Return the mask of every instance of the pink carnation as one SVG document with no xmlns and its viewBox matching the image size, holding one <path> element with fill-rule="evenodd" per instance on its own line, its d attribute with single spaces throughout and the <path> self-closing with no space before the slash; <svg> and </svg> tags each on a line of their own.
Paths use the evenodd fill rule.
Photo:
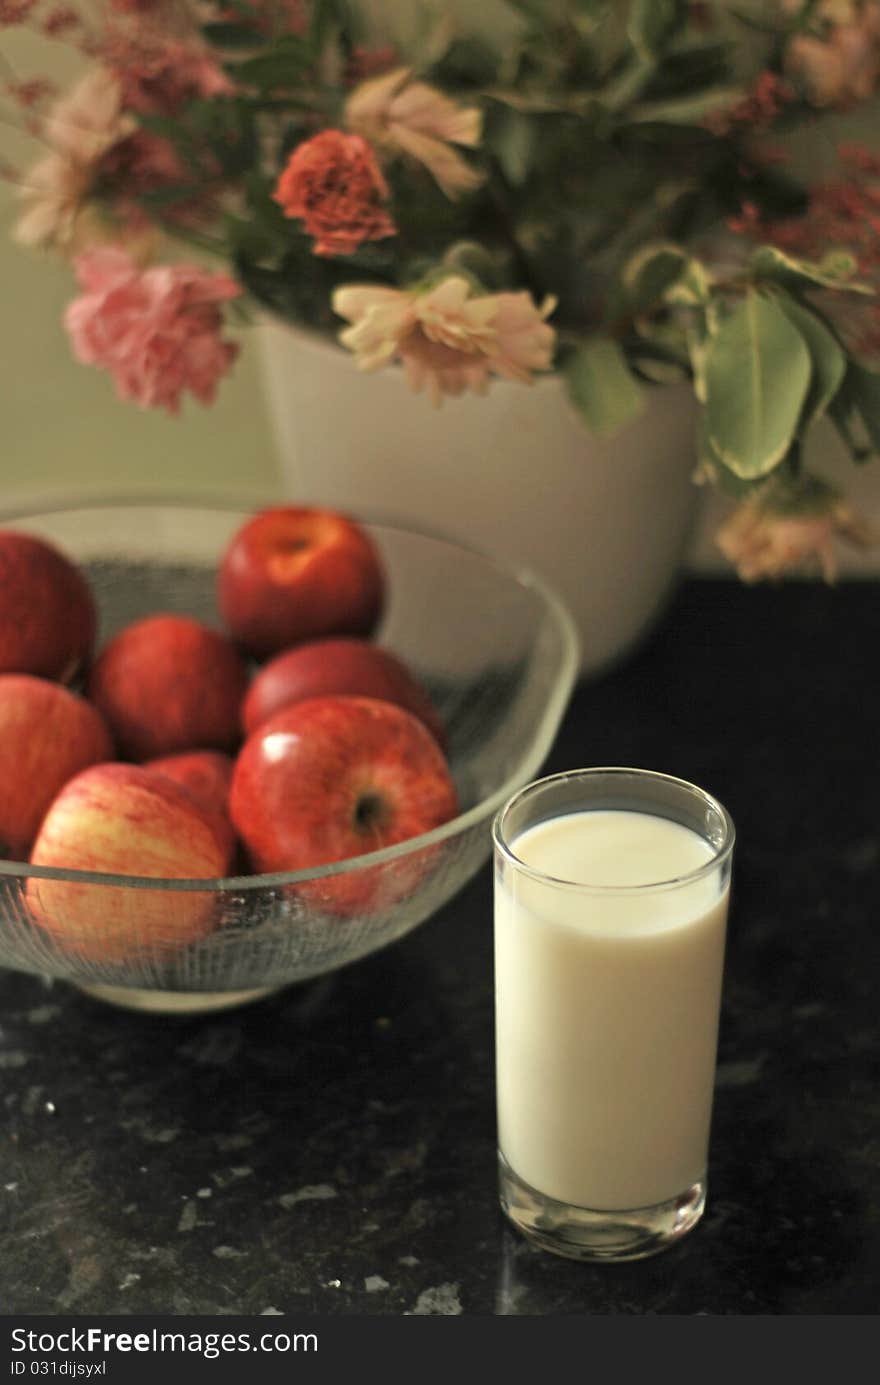
<svg viewBox="0 0 880 1385">
<path fill-rule="evenodd" d="M 235 92 L 234 84 L 211 54 L 208 48 L 200 43 L 165 37 L 142 26 L 131 32 L 118 30 L 112 32 L 101 48 L 100 57 L 121 84 L 123 108 L 143 115 L 176 115 L 193 99 L 227 96 Z"/>
<path fill-rule="evenodd" d="M 71 5 L 60 4 L 56 6 L 46 14 L 42 24 L 42 30 L 49 37 L 60 37 L 68 35 L 82 27 L 82 19 Z"/>
<path fill-rule="evenodd" d="M 237 296 L 241 290 L 233 279 L 187 264 L 161 265 L 141 270 L 124 251 L 111 247 L 89 250 L 75 259 L 77 277 L 84 292 L 66 308 L 65 322 L 77 361 L 110 370 L 121 398 L 137 402 L 142 407 L 162 407 L 175 414 L 186 389 L 205 405 L 213 400 L 219 379 L 229 370 L 239 350 L 236 344 L 221 339 L 223 320 L 220 304 Z"/>
<path fill-rule="evenodd" d="M 145 129 L 137 129 L 112 145 L 97 165 L 96 178 L 112 205 L 114 219 L 130 230 L 148 227 L 152 219 L 140 204 L 140 200 L 157 192 L 181 188 L 192 180 L 187 166 L 169 141 Z M 210 215 L 213 205 L 212 199 L 220 173 L 207 153 L 202 162 L 203 183 L 191 196 L 175 198 L 161 209 L 161 221 L 178 226 L 197 226 Z"/>
<path fill-rule="evenodd" d="M 118 13 L 137 15 L 147 15 L 162 6 L 163 0 L 109 0 L 110 8 Z"/>
<path fill-rule="evenodd" d="M 288 33 L 302 35 L 308 31 L 309 19 L 307 0 L 245 0 L 238 0 L 231 6 L 220 1 L 210 6 L 205 13 L 213 22 L 230 23 L 248 28 L 272 38 Z M 119 0 L 120 4 L 143 4 L 146 0 Z"/>
<path fill-rule="evenodd" d="M 0 28 L 13 26 L 23 23 L 35 5 L 36 0 L 0 0 Z"/>
</svg>

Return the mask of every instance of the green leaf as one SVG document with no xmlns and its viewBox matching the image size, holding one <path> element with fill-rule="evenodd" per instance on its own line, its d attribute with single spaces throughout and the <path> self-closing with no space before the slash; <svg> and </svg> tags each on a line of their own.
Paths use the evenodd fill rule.
<svg viewBox="0 0 880 1385">
<path fill-rule="evenodd" d="M 220 49 L 234 50 L 243 48 L 252 49 L 262 46 L 265 42 L 265 38 L 254 23 L 225 21 L 202 24 L 202 33 L 207 42 Z"/>
<path fill-rule="evenodd" d="M 850 361 L 841 387 L 828 408 L 829 415 L 847 447 L 854 463 L 861 464 L 880 454 L 880 374 L 854 361 Z"/>
<path fill-rule="evenodd" d="M 869 286 L 852 279 L 857 267 L 855 259 L 845 251 L 832 251 L 818 262 L 797 259 L 772 246 L 766 245 L 758 248 L 750 257 L 749 267 L 755 279 L 775 282 L 791 288 L 808 288 L 823 287 L 870 295 L 875 291 Z"/>
<path fill-rule="evenodd" d="M 705 405 L 707 401 L 708 390 L 706 376 L 708 356 L 709 352 L 708 335 L 704 328 L 698 328 L 694 323 L 687 323 L 685 329 L 685 338 L 693 377 L 694 391 L 698 401 Z"/>
<path fill-rule="evenodd" d="M 721 322 L 709 344 L 705 368 L 707 425 L 712 446 L 724 464 L 743 479 L 766 475 L 784 458 L 794 438 L 811 380 L 811 356 L 801 336 L 774 299 L 750 290 L 743 302 Z"/>
<path fill-rule="evenodd" d="M 715 86 L 693 94 L 662 100 L 640 102 L 627 112 L 627 120 L 632 124 L 649 123 L 700 126 L 706 116 L 718 110 L 737 104 L 746 94 L 744 89 L 728 86 Z"/>
<path fill-rule="evenodd" d="M 681 383 L 689 379 L 690 375 L 687 359 L 680 354 L 663 349 L 663 343 L 650 338 L 638 338 L 629 345 L 627 354 L 635 373 L 639 379 L 655 384 L 667 385 Z"/>
<path fill-rule="evenodd" d="M 499 104 L 493 111 L 487 138 L 497 157 L 507 181 L 515 186 L 520 186 L 528 177 L 536 150 L 538 133 L 537 122 L 508 107 Z"/>
<path fill-rule="evenodd" d="M 581 34 L 590 35 L 605 19 L 613 0 L 570 0 L 569 19 Z"/>
<path fill-rule="evenodd" d="M 713 39 L 709 40 L 681 38 L 672 49 L 664 54 L 662 65 L 658 68 L 645 92 L 645 100 L 657 100 L 694 93 L 729 83 L 736 56 L 734 46 L 729 39 Z"/>
<path fill-rule="evenodd" d="M 709 433 L 706 411 L 702 410 L 698 420 L 696 434 L 698 460 L 704 478 L 708 479 L 724 494 L 735 499 L 744 499 L 764 482 L 760 479 L 756 481 L 741 478 L 726 467 L 713 446 Z"/>
<path fill-rule="evenodd" d="M 536 22 L 546 18 L 546 0 L 505 0 L 510 8 Z"/>
<path fill-rule="evenodd" d="M 611 112 L 627 111 L 648 85 L 656 69 L 656 61 L 651 55 L 635 53 L 629 63 L 624 63 L 616 74 L 605 82 L 598 96 L 604 109 Z"/>
<path fill-rule="evenodd" d="M 730 8 L 731 15 L 744 26 L 763 34 L 778 34 L 780 25 L 778 17 L 767 14 L 763 6 L 758 10 L 751 11 L 740 6 Z"/>
<path fill-rule="evenodd" d="M 846 390 L 861 418 L 874 453 L 880 453 L 880 373 L 874 372 L 855 362 L 850 362 L 846 378 Z"/>
<path fill-rule="evenodd" d="M 475 35 L 463 36 L 452 35 L 444 53 L 432 63 L 433 75 L 439 84 L 452 87 L 479 88 L 491 87 L 498 79 L 499 67 L 499 55 L 491 46 Z"/>
<path fill-rule="evenodd" d="M 568 394 L 591 430 L 600 435 L 609 435 L 636 416 L 643 406 L 643 390 L 634 377 L 619 345 L 609 338 L 596 337 L 580 346 L 566 362 L 564 371 Z"/>
<path fill-rule="evenodd" d="M 330 40 L 341 34 L 345 34 L 350 45 L 362 42 L 363 32 L 363 20 L 359 13 L 357 5 L 349 0 L 310 0 L 309 8 L 310 16 L 310 40 L 315 53 L 319 53 Z"/>
<path fill-rule="evenodd" d="M 844 380 L 847 364 L 845 353 L 833 335 L 816 314 L 803 305 L 784 294 L 779 294 L 776 300 L 807 346 L 812 361 L 812 376 L 803 411 L 804 426 L 809 425 L 824 414 Z"/>
<path fill-rule="evenodd" d="M 828 413 L 840 437 L 849 451 L 851 460 L 857 465 L 861 465 L 873 459 L 874 451 L 866 442 L 856 435 L 853 425 L 853 418 L 851 413 L 839 399 L 835 399 L 829 407 Z"/>
<path fill-rule="evenodd" d="M 629 306 L 636 313 L 643 313 L 663 299 L 668 289 L 680 279 L 689 261 L 689 257 L 683 249 L 671 242 L 654 242 L 645 246 L 627 262 L 623 270 L 622 278 Z"/>
<path fill-rule="evenodd" d="M 462 273 L 484 292 L 494 292 L 510 287 L 514 276 L 511 251 L 500 245 L 491 247 L 480 242 L 461 240 L 453 244 L 444 254 L 440 267 L 434 263 L 433 268 L 439 272 L 439 277 L 445 277 L 450 268 Z M 419 278 L 431 273 L 430 265 Z"/>
<path fill-rule="evenodd" d="M 674 305 L 689 307 L 703 307 L 707 314 L 707 327 L 715 331 L 715 315 L 711 297 L 711 283 L 708 271 L 701 262 L 692 258 L 688 258 L 682 275 L 668 287 L 665 296 L 667 302 Z"/>
<path fill-rule="evenodd" d="M 687 15 L 687 7 L 682 0 L 633 0 L 628 23 L 628 38 L 641 57 L 660 55 L 676 32 L 681 28 Z"/>
<path fill-rule="evenodd" d="M 312 63 L 313 53 L 310 43 L 295 35 L 286 35 L 277 41 L 265 52 L 236 63 L 232 68 L 237 82 L 255 86 L 263 90 L 294 87 Z"/>
</svg>

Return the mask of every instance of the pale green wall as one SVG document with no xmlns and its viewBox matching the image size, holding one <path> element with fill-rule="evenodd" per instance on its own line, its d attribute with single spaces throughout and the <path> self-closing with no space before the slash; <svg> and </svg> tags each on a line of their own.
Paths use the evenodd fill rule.
<svg viewBox="0 0 880 1385">
<path fill-rule="evenodd" d="M 0 251 L 0 410 L 0 446 L 2 450 L 2 504 L 27 493 L 86 488 L 111 492 L 147 488 L 173 491 L 270 490 L 278 485 L 275 459 L 257 375 L 255 353 L 246 348 L 211 410 L 192 403 L 176 420 L 117 402 L 108 376 L 73 362 L 59 318 L 72 289 L 66 269 L 39 261 L 6 244 L 5 238 Z"/>
</svg>

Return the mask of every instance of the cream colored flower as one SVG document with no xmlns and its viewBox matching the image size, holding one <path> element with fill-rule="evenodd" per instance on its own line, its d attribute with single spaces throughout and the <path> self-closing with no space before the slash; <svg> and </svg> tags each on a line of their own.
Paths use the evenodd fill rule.
<svg viewBox="0 0 880 1385">
<path fill-rule="evenodd" d="M 446 195 L 453 199 L 472 190 L 482 182 L 482 175 L 470 166 L 452 145 L 476 148 L 481 138 L 482 114 L 478 108 L 461 107 L 427 83 L 411 80 L 411 69 L 402 67 L 360 84 L 350 95 L 345 105 L 344 122 L 349 129 L 364 136 L 388 158 L 400 155 L 410 156 L 428 169 Z"/>
<path fill-rule="evenodd" d="M 102 218 L 87 204 L 99 162 L 110 147 L 134 129 L 135 121 L 121 113 L 121 89 L 112 74 L 97 66 L 80 79 L 70 93 L 55 103 L 43 123 L 41 132 L 52 149 L 30 169 L 19 195 L 27 205 L 13 232 L 21 244 L 55 249 L 70 254 L 101 238 Z"/>
<path fill-rule="evenodd" d="M 819 7 L 818 15 L 829 27 L 821 37 L 807 33 L 794 36 L 785 53 L 786 72 L 804 84 L 811 100 L 816 106 L 845 105 L 870 99 L 880 83 L 880 3 L 876 0 L 861 4 L 848 0 L 834 3 L 827 1 Z"/>
<path fill-rule="evenodd" d="M 803 81 L 812 103 L 817 106 L 839 105 L 868 99 L 876 88 L 880 74 L 880 52 L 875 41 L 861 29 L 853 26 L 839 26 L 827 42 L 807 35 L 798 36 L 790 43 L 786 57 L 786 70 L 793 77 Z"/>
<path fill-rule="evenodd" d="M 411 388 L 418 393 L 425 388 L 437 406 L 445 395 L 459 395 L 468 390 L 485 394 L 492 374 L 529 384 L 534 371 L 551 369 L 556 333 L 545 321 L 555 306 L 555 299 L 547 298 L 539 309 L 527 292 L 473 295 L 469 281 L 453 274 L 425 291 L 403 291 L 371 285 L 347 285 L 335 291 L 333 309 L 353 325 L 340 332 L 340 341 L 355 354 L 359 370 L 374 371 L 396 360 L 402 364 Z"/>
<path fill-rule="evenodd" d="M 826 581 L 833 582 L 838 571 L 834 546 L 835 539 L 842 539 L 859 548 L 871 546 L 876 537 L 867 523 L 840 500 L 829 496 L 827 509 L 779 514 L 763 507 L 758 501 L 747 501 L 738 508 L 717 533 L 716 541 L 723 554 L 734 564 L 741 579 L 748 583 L 765 578 L 776 579 L 797 568 L 819 569 Z"/>
</svg>

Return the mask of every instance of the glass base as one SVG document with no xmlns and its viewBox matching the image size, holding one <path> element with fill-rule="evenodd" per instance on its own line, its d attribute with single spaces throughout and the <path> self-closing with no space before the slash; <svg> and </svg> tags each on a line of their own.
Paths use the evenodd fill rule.
<svg viewBox="0 0 880 1385">
<path fill-rule="evenodd" d="M 705 1179 L 697 1182 L 672 1199 L 652 1206 L 620 1211 L 597 1211 L 560 1202 L 537 1191 L 518 1178 L 499 1152 L 499 1189 L 502 1209 L 511 1222 L 529 1241 L 545 1250 L 574 1260 L 617 1262 L 645 1258 L 660 1252 L 674 1244 L 697 1224 L 705 1208 L 706 1188 Z"/>
<path fill-rule="evenodd" d="M 251 1003 L 275 992 L 280 987 L 273 987 L 223 992 L 178 992 L 132 988 L 111 985 L 74 983 L 81 992 L 93 998 L 127 1009 L 145 1012 L 169 1014 L 195 1014 L 219 1011 Z"/>
</svg>

